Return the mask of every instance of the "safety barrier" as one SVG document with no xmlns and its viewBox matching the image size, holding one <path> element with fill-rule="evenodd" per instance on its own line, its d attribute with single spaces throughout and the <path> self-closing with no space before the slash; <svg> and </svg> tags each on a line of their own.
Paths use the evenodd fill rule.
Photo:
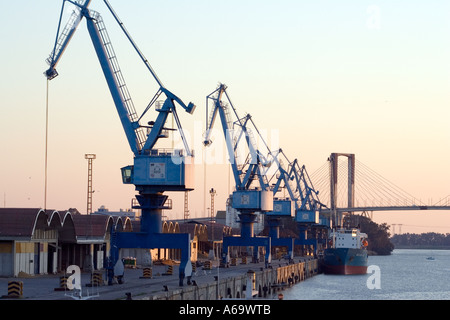
<svg viewBox="0 0 450 320">
<path fill-rule="evenodd" d="M 8 294 L 7 296 L 3 296 L 3 298 L 22 298 L 23 294 L 23 282 L 21 281 L 12 281 L 8 282 Z"/>
<path fill-rule="evenodd" d="M 99 286 L 103 285 L 103 280 L 102 273 L 97 271 L 96 271 L 91 274 L 91 282 L 92 283 L 85 285 L 89 287 Z"/>
<path fill-rule="evenodd" d="M 60 286 L 56 288 L 53 289 L 56 291 L 63 291 L 68 290 L 67 284 L 68 278 L 67 276 L 61 276 L 60 279 Z"/>
<path fill-rule="evenodd" d="M 144 279 L 152 279 L 152 269 L 151 267 L 147 267 L 143 269 L 143 276 L 139 278 Z"/>
<path fill-rule="evenodd" d="M 203 270 L 212 270 L 212 262 L 208 260 L 206 261 L 205 261 L 203 266 Z"/>
<path fill-rule="evenodd" d="M 173 275 L 173 265 L 168 265 L 168 267 L 165 273 L 162 274 L 166 276 L 169 275 Z"/>
</svg>

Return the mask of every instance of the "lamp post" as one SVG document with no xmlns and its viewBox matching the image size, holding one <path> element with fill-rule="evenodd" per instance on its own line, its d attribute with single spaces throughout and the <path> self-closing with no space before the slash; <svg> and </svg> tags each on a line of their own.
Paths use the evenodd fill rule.
<svg viewBox="0 0 450 320">
<path fill-rule="evenodd" d="M 92 213 L 92 196 L 93 192 L 92 185 L 92 176 L 93 164 L 93 160 L 97 158 L 95 154 L 85 154 L 85 159 L 89 160 L 88 161 L 88 179 L 87 198 L 87 213 L 88 215 Z"/>
</svg>

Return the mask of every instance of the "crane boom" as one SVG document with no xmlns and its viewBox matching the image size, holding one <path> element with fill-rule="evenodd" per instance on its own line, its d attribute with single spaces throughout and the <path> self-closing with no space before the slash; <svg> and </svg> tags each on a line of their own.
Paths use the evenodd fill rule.
<svg viewBox="0 0 450 320">
<path fill-rule="evenodd" d="M 233 133 L 232 128 L 232 124 L 231 120 L 229 116 L 229 109 L 223 108 L 220 102 L 224 93 L 227 87 L 221 83 L 220 87 L 210 94 L 207 99 L 207 108 L 208 106 L 208 98 L 213 97 L 214 93 L 215 95 L 213 109 L 212 109 L 209 120 L 207 123 L 207 128 L 204 140 L 204 145 L 209 146 L 212 142 L 210 139 L 211 134 L 217 115 L 219 115 L 221 121 L 222 127 L 224 133 L 227 146 L 227 150 L 229 158 L 231 164 L 237 164 L 237 155 L 234 147 L 232 143 L 232 138 L 230 135 Z M 242 184 L 240 177 L 240 172 L 236 165 L 231 165 L 235 182 L 236 188 L 240 188 Z"/>
<path fill-rule="evenodd" d="M 305 166 L 300 167 L 297 159 L 291 162 L 280 148 L 275 155 L 273 153 L 273 161 L 276 163 L 277 169 L 270 180 L 277 176 L 276 184 L 274 184 L 273 191 L 274 195 L 279 192 L 281 187 L 286 188 L 289 194 L 290 199 L 294 202 L 295 213 L 297 220 L 302 220 L 303 213 L 304 214 L 308 213 L 308 218 L 303 219 L 306 222 L 318 223 L 317 219 L 317 215 L 320 209 L 325 206 L 319 201 L 318 193 L 314 188 L 307 172 Z M 287 169 L 285 168 L 282 162 L 278 157 L 283 156 L 288 163 Z"/>
<path fill-rule="evenodd" d="M 248 114 L 241 118 L 238 115 L 226 91 L 227 86 L 221 83 L 217 89 L 207 96 L 207 109 L 208 107 L 208 100 L 213 100 L 213 105 L 207 123 L 207 127 L 204 138 L 204 145 L 209 146 L 212 142 L 210 139 L 212 130 L 218 114 L 222 125 L 222 129 L 226 142 L 229 159 L 232 169 L 235 182 L 236 190 L 248 190 L 254 181 L 259 180 L 259 190 L 269 191 L 268 183 L 264 168 L 267 164 L 266 159 L 259 150 L 257 146 L 251 129 L 249 125 L 251 124 L 255 127 L 250 115 Z M 245 159 L 241 156 L 239 145 L 244 139 L 248 153 Z M 237 119 L 236 121 L 232 121 L 231 112 L 232 110 Z M 222 101 L 223 97 L 227 99 L 228 103 Z"/>
<path fill-rule="evenodd" d="M 55 69 L 57 64 L 60 60 L 63 54 L 74 34 L 77 28 L 83 17 L 82 12 L 83 9 L 87 9 L 90 4 L 91 0 L 80 0 L 76 2 L 69 1 L 76 6 L 71 15 L 69 19 L 61 33 L 60 34 L 61 23 L 65 5 L 65 1 L 63 1 L 57 33 L 54 48 L 51 53 L 48 59 L 46 60 L 50 67 L 45 73 L 49 81 L 59 75 Z"/>
<path fill-rule="evenodd" d="M 147 59 L 138 47 L 137 45 L 112 7 L 107 0 L 104 0 L 104 2 L 117 22 L 127 38 L 153 77 L 160 87 L 159 92 L 154 96 L 158 97 L 162 93 L 166 94 L 168 104 L 157 110 L 160 113 L 155 123 L 160 125 L 153 127 L 151 132 L 142 148 L 144 150 L 151 150 L 154 146 L 160 136 L 169 113 L 172 112 L 177 123 L 178 128 L 181 133 L 181 137 L 188 155 L 193 155 L 187 144 L 185 136 L 182 132 L 181 127 L 175 107 L 173 102 L 177 102 L 186 112 L 193 114 L 196 106 L 191 102 L 186 106 L 184 102 L 178 97 L 166 88 L 161 81 Z M 157 99 L 153 99 L 138 120 L 140 120 Z"/>
<path fill-rule="evenodd" d="M 117 110 L 129 144 L 134 154 L 138 154 L 141 150 L 144 139 L 142 129 L 136 121 L 137 117 L 133 104 L 122 75 L 104 24 L 100 14 L 91 11 L 87 19 L 87 26 L 90 36 L 106 80 Z"/>
<path fill-rule="evenodd" d="M 63 0 L 63 4 L 58 29 L 57 39 L 54 48 L 47 61 L 50 66 L 45 73 L 48 80 L 55 78 L 58 74 L 55 68 L 62 56 L 82 19 L 86 18 L 89 33 L 115 105 L 130 147 L 134 155 L 148 154 L 160 138 L 164 136 L 162 132 L 169 113 L 173 113 L 188 156 L 194 155 L 188 145 L 180 124 L 174 102 L 178 104 L 187 112 L 191 114 L 195 111 L 195 106 L 192 102 L 187 105 L 178 97 L 165 87 L 137 46 L 108 1 L 103 0 L 132 45 L 160 87 L 158 91 L 141 116 L 138 116 L 123 76 L 115 53 L 100 13 L 87 9 L 92 0 L 79 0 L 75 2 L 70 0 Z M 157 99 L 162 93 L 167 97 L 163 108 L 156 109 L 159 113 L 149 134 L 144 133 L 145 126 L 141 126 L 140 121 L 145 114 L 155 103 Z M 76 6 L 66 25 L 60 34 L 62 15 L 66 1 L 70 2 Z"/>
</svg>

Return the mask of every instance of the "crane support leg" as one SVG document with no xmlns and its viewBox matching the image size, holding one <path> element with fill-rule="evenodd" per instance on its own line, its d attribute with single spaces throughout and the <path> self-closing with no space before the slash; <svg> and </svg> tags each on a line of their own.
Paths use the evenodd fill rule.
<svg viewBox="0 0 450 320">
<path fill-rule="evenodd" d="M 108 270 L 113 270 L 119 256 L 119 251 L 121 248 L 170 249 L 181 249 L 181 260 L 179 268 L 179 285 L 183 286 L 184 279 L 192 275 L 190 234 L 184 233 L 174 234 L 162 233 L 162 211 L 167 196 L 160 194 L 142 194 L 136 197 L 140 204 L 139 208 L 142 210 L 141 223 L 141 228 L 140 232 L 114 232 L 111 237 L 111 251 L 110 256 L 111 262 Z M 114 272 L 109 272 L 112 278 L 114 276 Z"/>
<path fill-rule="evenodd" d="M 268 218 L 267 220 L 269 228 L 269 235 L 272 239 L 278 239 L 279 237 L 279 231 L 281 223 L 281 221 L 279 217 L 271 217 L 267 215 L 266 217 Z"/>
<path fill-rule="evenodd" d="M 288 254 L 290 259 L 293 259 L 294 255 L 294 238 L 280 238 L 279 235 L 279 231 L 281 223 L 281 219 L 278 217 L 268 217 L 269 232 L 269 236 L 271 239 L 271 243 L 272 247 L 287 247 Z"/>
<path fill-rule="evenodd" d="M 110 268 L 113 269 L 116 262 L 117 262 L 119 255 L 119 250 L 122 248 L 137 248 L 154 249 L 158 248 L 165 249 L 181 249 L 181 262 L 179 268 L 179 285 L 183 286 L 184 278 L 192 276 L 192 269 L 190 253 L 190 234 L 176 234 L 154 233 L 132 232 L 118 232 L 115 237 L 116 243 L 111 248 L 111 264 Z M 110 272 L 110 279 L 114 276 L 114 272 Z"/>
<path fill-rule="evenodd" d="M 258 247 L 265 247 L 265 262 L 266 264 L 271 262 L 271 241 L 270 237 L 254 237 L 250 238 L 236 237 L 223 237 L 223 261 L 226 266 L 229 262 L 229 247 L 253 247 L 253 254 L 254 262 L 259 262 L 258 253 Z"/>
<path fill-rule="evenodd" d="M 299 238 L 297 239 L 295 239 L 295 245 L 306 246 L 313 246 L 313 254 L 317 256 L 318 240 L 315 238 L 311 239 L 307 239 L 307 231 L 308 227 L 303 225 L 299 225 Z"/>
<path fill-rule="evenodd" d="M 253 262 L 259 262 L 259 254 L 258 247 L 265 247 L 265 262 L 270 264 L 271 260 L 271 241 L 270 237 L 255 237 L 253 225 L 256 219 L 256 213 L 243 210 L 239 215 L 241 226 L 241 237 L 224 237 L 223 242 L 223 263 L 228 265 L 229 261 L 229 256 L 228 247 L 253 247 Z"/>
<path fill-rule="evenodd" d="M 294 258 L 294 244 L 295 239 L 293 238 L 271 238 L 271 243 L 272 247 L 287 247 L 288 255 L 291 260 Z"/>
</svg>

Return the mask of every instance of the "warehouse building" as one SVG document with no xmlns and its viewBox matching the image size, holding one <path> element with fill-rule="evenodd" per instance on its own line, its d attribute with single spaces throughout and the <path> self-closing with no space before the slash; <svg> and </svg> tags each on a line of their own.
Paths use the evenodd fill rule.
<svg viewBox="0 0 450 320">
<path fill-rule="evenodd" d="M 83 271 L 99 270 L 104 268 L 104 263 L 110 251 L 110 241 L 111 229 L 120 232 L 140 232 L 140 222 L 127 217 L 102 214 L 82 215 L 75 209 L 59 211 L 55 210 L 45 210 L 37 208 L 0 208 L 0 277 L 17 277 L 21 272 L 28 275 L 51 274 L 63 272 L 71 265 L 78 265 Z M 163 233 L 189 233 L 191 237 L 191 261 L 197 261 L 197 253 L 207 253 L 213 248 L 216 256 L 221 249 L 222 235 L 231 235 L 231 228 L 219 224 L 209 225 L 205 222 L 191 222 L 164 221 L 162 227 Z M 158 260 L 180 260 L 180 249 L 121 249 L 121 258 L 128 257 L 135 257 L 138 265 L 150 264 Z"/>
<path fill-rule="evenodd" d="M 75 264 L 86 270 L 103 268 L 103 262 L 109 249 L 110 228 L 123 231 L 132 229 L 129 219 L 115 218 L 108 216 L 81 215 L 77 210 L 71 209 L 67 211 L 44 210 L 37 208 L 0 208 L 0 276 L 18 276 L 21 272 L 31 275 L 57 273 L 65 269 L 70 265 Z"/>
</svg>

